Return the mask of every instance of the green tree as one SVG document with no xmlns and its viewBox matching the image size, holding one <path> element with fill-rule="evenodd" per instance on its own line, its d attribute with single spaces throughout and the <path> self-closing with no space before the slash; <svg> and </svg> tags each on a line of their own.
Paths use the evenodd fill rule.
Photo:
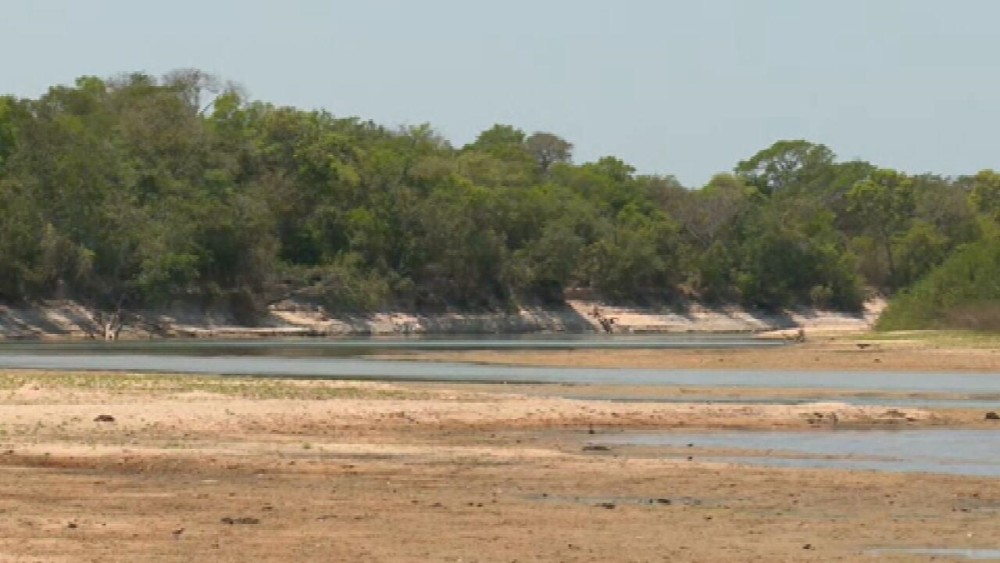
<svg viewBox="0 0 1000 563">
<path fill-rule="evenodd" d="M 536 132 L 524 140 L 525 147 L 535 160 L 542 172 L 547 172 L 552 165 L 558 163 L 570 163 L 573 145 L 554 134 L 542 132 Z"/>
<path fill-rule="evenodd" d="M 735 169 L 735 173 L 745 179 L 747 183 L 755 187 L 761 192 L 768 195 L 790 191 L 797 191 L 813 189 L 818 185 L 829 183 L 835 156 L 833 152 L 825 146 L 802 140 L 782 140 L 757 153 L 749 159 L 740 162 Z"/>
<path fill-rule="evenodd" d="M 870 280 L 891 287 L 899 287 L 900 281 L 897 271 L 897 262 L 894 250 L 894 239 L 908 228 L 913 214 L 914 198 L 911 179 L 902 173 L 887 169 L 880 169 L 871 174 L 868 179 L 858 182 L 848 194 L 849 210 L 861 220 L 865 230 L 873 239 L 883 254 L 887 267 L 887 280 Z"/>
<path fill-rule="evenodd" d="M 992 170 L 982 170 L 972 178 L 972 185 L 969 200 L 976 211 L 996 222 L 1000 222 L 1000 174 Z"/>
</svg>

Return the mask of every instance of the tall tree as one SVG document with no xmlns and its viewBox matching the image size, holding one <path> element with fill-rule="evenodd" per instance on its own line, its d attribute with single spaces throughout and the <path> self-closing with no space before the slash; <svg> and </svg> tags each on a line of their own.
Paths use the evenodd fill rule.
<svg viewBox="0 0 1000 563">
<path fill-rule="evenodd" d="M 792 190 L 805 190 L 825 183 L 829 180 L 830 168 L 834 164 L 835 154 L 824 145 L 811 143 L 804 140 L 782 140 L 757 153 L 749 159 L 740 162 L 735 169 L 735 173 L 762 192 L 769 195 Z"/>
<path fill-rule="evenodd" d="M 871 174 L 869 178 L 857 183 L 848 194 L 849 209 L 860 217 L 867 230 L 883 253 L 886 261 L 888 279 L 883 281 L 894 289 L 898 283 L 896 263 L 893 246 L 894 238 L 906 230 L 912 219 L 914 204 L 913 184 L 911 179 L 904 174 L 890 169 L 880 169 Z"/>
<path fill-rule="evenodd" d="M 542 172 L 547 172 L 552 165 L 558 163 L 568 163 L 571 159 L 573 145 L 554 134 L 542 132 L 536 132 L 524 141 L 525 147 L 534 158 Z"/>
</svg>

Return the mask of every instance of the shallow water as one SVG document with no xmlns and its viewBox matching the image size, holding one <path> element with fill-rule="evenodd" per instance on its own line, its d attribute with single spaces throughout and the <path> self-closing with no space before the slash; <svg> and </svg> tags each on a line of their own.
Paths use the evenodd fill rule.
<svg viewBox="0 0 1000 563">
<path fill-rule="evenodd" d="M 158 372 L 313 378 L 498 383 L 587 384 L 777 388 L 966 394 L 1000 394 L 1000 374 L 865 372 L 803 372 L 772 370 L 694 370 L 522 367 L 460 363 L 403 361 L 368 359 L 364 356 L 387 351 L 441 349 L 572 349 L 738 348 L 786 345 L 779 341 L 754 339 L 744 335 L 670 335 L 648 336 L 605 335 L 532 335 L 504 337 L 365 338 L 359 339 L 302 339 L 235 341 L 182 340 L 136 341 L 107 344 L 98 342 L 46 343 L 0 342 L 0 368 Z"/>
<path fill-rule="evenodd" d="M 49 352 L 35 351 L 28 353 L 10 349 L 0 353 L 0 368 L 157 372 L 371 380 L 515 383 L 597 384 L 774 388 L 974 394 L 1000 393 L 1000 377 L 989 374 L 867 372 L 804 372 L 765 370 L 681 370 L 521 367 L 465 364 L 461 363 L 401 361 L 348 358 L 244 356 L 227 349 L 228 355 L 154 354 L 139 351 L 110 353 L 68 351 L 64 350 Z"/>
<path fill-rule="evenodd" d="M 993 430 L 970 430 L 928 429 L 911 430 L 740 431 L 703 433 L 631 433 L 600 440 L 599 444 L 689 448 L 686 454 L 700 459 L 766 466 L 801 468 L 827 468 L 892 472 L 917 472 L 996 477 L 1000 477 L 1000 432 Z M 729 453 L 723 455 L 699 454 L 696 448 L 746 451 L 746 456 Z"/>
</svg>

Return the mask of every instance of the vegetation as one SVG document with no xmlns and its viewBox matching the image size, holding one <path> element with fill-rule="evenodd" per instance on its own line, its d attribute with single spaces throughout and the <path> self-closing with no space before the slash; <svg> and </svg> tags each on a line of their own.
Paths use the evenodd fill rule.
<svg viewBox="0 0 1000 563">
<path fill-rule="evenodd" d="M 18 401 L 16 394 L 20 389 L 65 390 L 87 392 L 103 392 L 143 394 L 147 393 L 170 394 L 203 393 L 258 400 L 274 399 L 295 400 L 364 399 L 377 400 L 419 399 L 428 397 L 427 393 L 390 388 L 381 388 L 362 384 L 322 381 L 301 382 L 291 380 L 222 376 L 162 375 L 92 372 L 0 372 L 0 392 L 7 402 Z M 31 397 L 21 400 L 31 402 Z"/>
<path fill-rule="evenodd" d="M 978 259 L 996 259 L 989 238 L 1000 215 L 1000 175 L 987 170 L 971 177 L 910 176 L 865 162 L 838 162 L 829 147 L 800 140 L 779 141 L 698 189 L 686 189 L 670 176 L 643 176 L 615 156 L 574 165 L 571 143 L 546 131 L 530 134 L 508 125 L 494 125 L 465 147 L 454 147 L 426 125 L 393 129 L 362 120 L 250 101 L 235 87 L 196 70 L 182 70 L 159 79 L 143 74 L 78 79 L 73 86 L 56 86 L 37 99 L 0 98 L 0 301 L 13 302 L 56 297 L 74 298 L 114 315 L 125 309 L 183 302 L 230 309 L 250 320 L 272 302 L 294 295 L 337 311 L 371 311 L 386 307 L 500 309 L 526 302 L 559 302 L 569 288 L 585 288 L 614 301 L 671 300 L 689 297 L 769 308 L 804 305 L 857 309 L 869 290 L 892 293 L 912 285 L 947 260 L 947 266 L 916 285 L 903 300 L 935 303 L 892 314 L 905 326 L 958 313 L 963 302 L 996 298 L 985 286 L 949 299 L 928 296 L 949 291 Z"/>
<path fill-rule="evenodd" d="M 945 263 L 916 284 L 913 288 L 901 294 L 879 321 L 879 328 L 891 330 L 926 328 L 958 328 L 995 331 L 1000 330 L 1000 241 L 990 240 L 971 244 L 954 253 Z"/>
</svg>

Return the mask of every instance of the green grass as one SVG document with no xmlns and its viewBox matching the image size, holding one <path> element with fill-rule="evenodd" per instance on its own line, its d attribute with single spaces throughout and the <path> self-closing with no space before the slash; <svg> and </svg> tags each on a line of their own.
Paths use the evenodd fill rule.
<svg viewBox="0 0 1000 563">
<path fill-rule="evenodd" d="M 1000 348 L 1000 333 L 994 332 L 955 330 L 905 330 L 901 331 L 873 332 L 851 336 L 855 340 L 891 342 L 896 341 L 915 341 L 931 345 L 946 347 L 993 348 Z"/>
</svg>

